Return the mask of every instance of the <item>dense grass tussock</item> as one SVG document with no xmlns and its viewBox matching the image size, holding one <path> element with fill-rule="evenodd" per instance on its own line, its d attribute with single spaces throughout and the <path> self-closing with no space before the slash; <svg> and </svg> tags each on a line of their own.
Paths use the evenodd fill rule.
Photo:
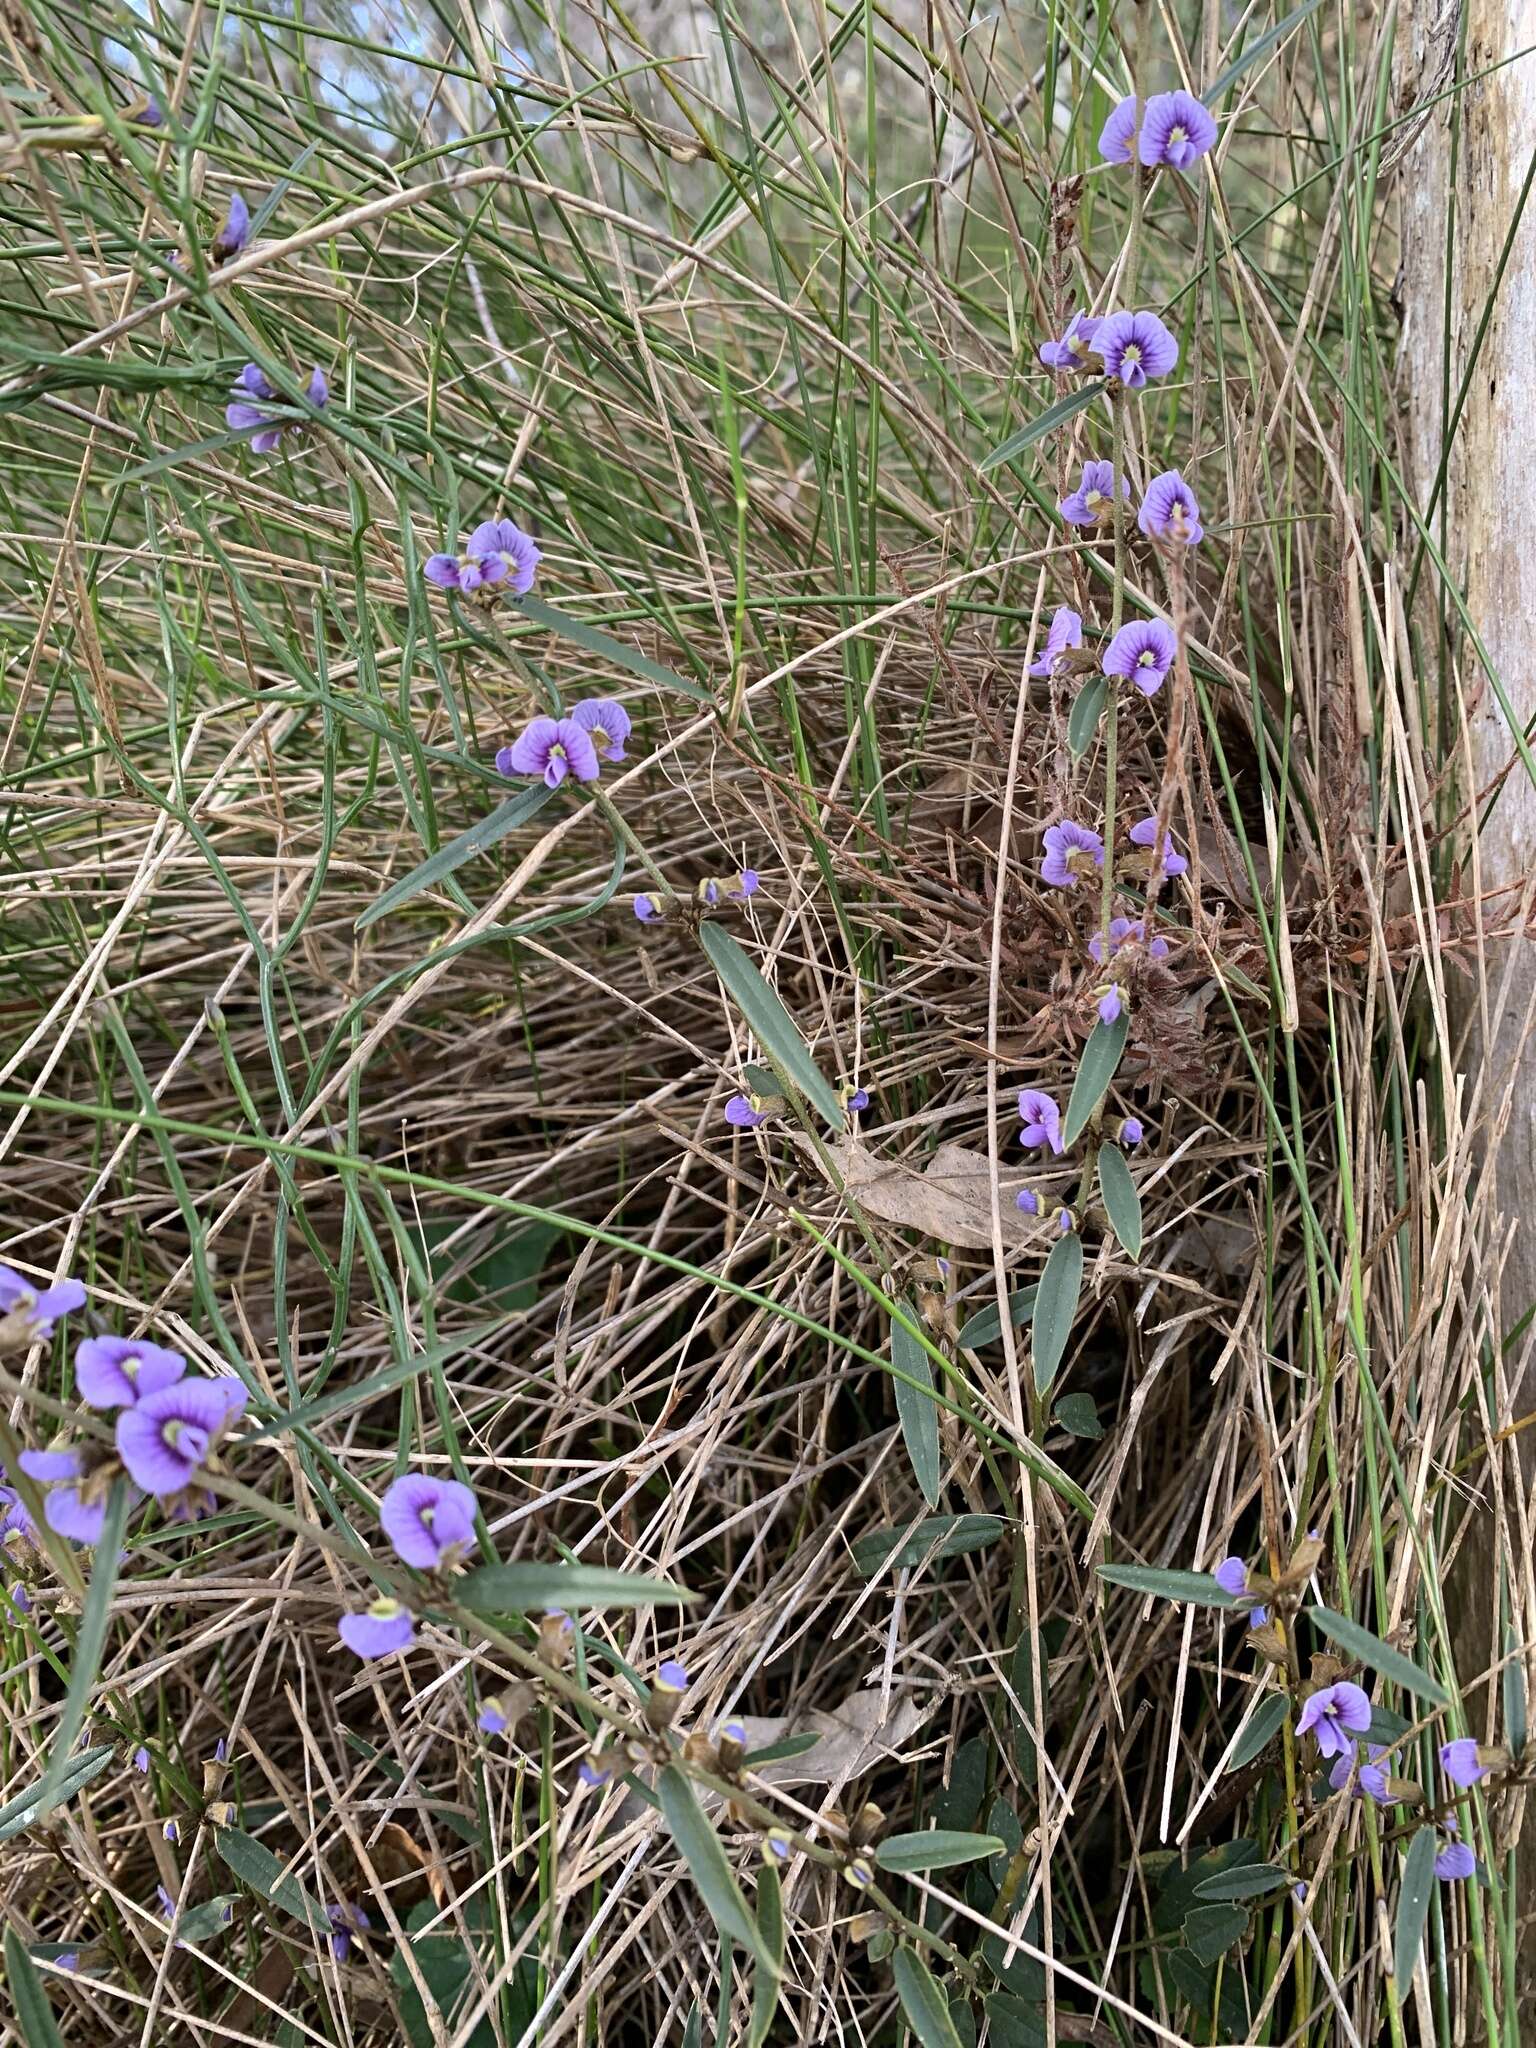
<svg viewBox="0 0 1536 2048">
<path fill-rule="evenodd" d="M 1496 1282 L 1507 1239 L 1477 1144 L 1498 1093 L 1461 1084 L 1455 1010 L 1510 913 L 1463 894 L 1457 613 L 1399 459 L 1390 27 L 1347 6 L 887 8 L 444 9 L 47 10 L 22 3 L 3 22 L 0 646 L 6 736 L 2 1257 L 34 1288 L 74 1274 L 89 1296 L 46 1330 L 12 1286 L 3 1325 L 6 1584 L 0 1803 L 7 1994 L 23 2042 L 454 2043 L 1451 2041 L 1517 2038 L 1520 1766 L 1533 1595 Z M 495 760 L 532 718 L 600 698 L 633 726 L 596 780 L 504 779 Z M 1216 146 L 1146 174 L 1100 156 L 1100 130 L 1131 87 L 1204 93 Z M 1077 309 L 1156 311 L 1178 362 L 1144 384 L 1038 360 Z M 492 584 L 427 562 L 502 518 L 538 544 Z M 1177 468 L 1199 501 L 1199 545 L 1138 520 L 1152 478 Z M 1161 688 L 1101 680 L 1114 631 L 1156 620 Z M 1084 527 L 1058 512 L 1096 459 L 1133 487 Z M 407 1472 L 449 1485 L 411 1536 L 381 1498 Z M 1090 835 L 1061 887 L 1047 858 L 1063 819 Z M 1458 1590 L 1454 1559 L 1474 1523 L 1490 1563 Z M 160 1396 L 146 1354 L 112 1335 L 191 1361 Z M 124 1396 L 83 1402 L 129 1356 Z"/>
</svg>

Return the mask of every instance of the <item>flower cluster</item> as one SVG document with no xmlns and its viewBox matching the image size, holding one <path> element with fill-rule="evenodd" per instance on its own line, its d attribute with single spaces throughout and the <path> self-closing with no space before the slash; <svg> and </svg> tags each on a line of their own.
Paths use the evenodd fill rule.
<svg viewBox="0 0 1536 2048">
<path fill-rule="evenodd" d="M 511 745 L 498 751 L 496 765 L 500 774 L 532 776 L 542 779 L 549 788 L 557 788 L 567 775 L 584 784 L 598 779 L 603 761 L 615 763 L 625 759 L 624 744 L 633 727 L 624 706 L 613 699 L 591 698 L 578 702 L 568 714 L 557 719 L 547 715 L 535 716 Z"/>
<path fill-rule="evenodd" d="M 1061 371 L 1097 371 L 1128 389 L 1138 389 L 1173 372 L 1179 361 L 1179 344 L 1158 314 L 1148 309 L 1117 311 L 1101 318 L 1075 313 L 1060 338 L 1041 343 L 1037 354 L 1046 366 Z"/>
<path fill-rule="evenodd" d="M 707 909 L 715 909 L 725 904 L 749 901 L 758 892 L 761 878 L 757 870 L 745 868 L 728 878 L 706 877 L 697 884 L 693 893 L 695 903 Z M 643 923 L 661 922 L 678 908 L 678 900 L 669 893 L 638 893 L 633 900 L 633 911 L 637 920 Z"/>
<path fill-rule="evenodd" d="M 266 408 L 281 401 L 280 395 L 257 364 L 250 362 L 245 365 L 235 383 L 232 398 L 225 411 L 226 424 L 237 433 L 249 433 L 252 451 L 266 454 L 277 449 L 284 437 L 302 434 L 307 423 L 302 420 L 284 421 L 274 417 Z M 328 381 L 319 366 L 314 366 L 306 388 L 307 403 L 318 412 L 327 406 L 329 399 Z"/>
<path fill-rule="evenodd" d="M 401 1562 L 421 1572 L 449 1573 L 474 1542 L 478 1503 L 472 1490 L 461 1482 L 408 1472 L 395 1479 L 381 1497 L 379 1515 L 382 1531 Z M 411 1610 L 397 1598 L 383 1594 L 362 1610 L 342 1616 L 337 1631 L 346 1646 L 363 1659 L 379 1658 L 406 1648 L 414 1638 L 415 1622 Z"/>
<path fill-rule="evenodd" d="M 1150 97 L 1138 123 L 1138 103 L 1134 95 L 1122 99 L 1107 119 L 1099 139 L 1100 156 L 1106 161 L 1121 164 L 1131 162 L 1133 140 L 1142 166 L 1184 170 L 1213 147 L 1218 135 L 1217 124 L 1203 103 L 1183 89 Z"/>
<path fill-rule="evenodd" d="M 506 593 L 519 597 L 531 590 L 542 554 L 533 540 L 510 519 L 485 520 L 472 531 L 460 556 L 441 551 L 428 557 L 421 573 L 435 587 L 458 590 L 462 595 Z"/>
</svg>

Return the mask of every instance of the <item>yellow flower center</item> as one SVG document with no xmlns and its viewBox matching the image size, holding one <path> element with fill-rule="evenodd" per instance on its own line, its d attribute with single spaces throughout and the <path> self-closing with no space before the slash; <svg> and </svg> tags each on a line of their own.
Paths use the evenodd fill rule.
<svg viewBox="0 0 1536 2048">
<path fill-rule="evenodd" d="M 1125 364 L 1133 366 L 1139 364 L 1141 357 L 1141 351 L 1138 345 L 1133 343 L 1126 346 L 1122 354 L 1122 360 Z"/>
<path fill-rule="evenodd" d="M 1186 130 L 1180 125 L 1175 125 L 1170 131 L 1168 140 L 1170 145 L 1181 145 L 1188 139 Z"/>
</svg>

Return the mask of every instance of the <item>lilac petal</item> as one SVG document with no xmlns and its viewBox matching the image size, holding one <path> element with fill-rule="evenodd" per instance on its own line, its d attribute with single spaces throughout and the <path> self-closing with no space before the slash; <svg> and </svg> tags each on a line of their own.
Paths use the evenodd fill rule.
<svg viewBox="0 0 1536 2048">
<path fill-rule="evenodd" d="M 1164 165 L 1183 170 L 1212 148 L 1217 138 L 1217 124 L 1205 105 L 1184 90 L 1154 96 L 1148 103 L 1137 147 L 1141 162 L 1149 167 Z"/>
<path fill-rule="evenodd" d="M 1030 667 L 1029 672 L 1032 676 L 1045 677 L 1053 673 L 1058 657 L 1067 649 L 1080 647 L 1082 643 L 1082 622 L 1080 614 L 1068 607 L 1059 607 L 1053 616 L 1042 653 Z"/>
<path fill-rule="evenodd" d="M 1248 1571 L 1245 1560 L 1233 1554 L 1222 1560 L 1215 1569 L 1213 1575 L 1218 1585 L 1234 1599 L 1241 1598 L 1247 1590 Z"/>
<path fill-rule="evenodd" d="M 1135 1147 L 1141 1143 L 1145 1134 L 1143 1123 L 1138 1118 L 1128 1117 L 1122 1122 L 1120 1134 L 1122 1144 L 1128 1147 Z"/>
<path fill-rule="evenodd" d="M 407 1473 L 394 1480 L 380 1502 L 380 1524 L 400 1560 L 418 1569 L 436 1569 L 450 1549 L 473 1542 L 476 1501 L 472 1490 L 460 1482 Z"/>
<path fill-rule="evenodd" d="M 767 1112 L 758 1110 L 746 1095 L 736 1094 L 728 1099 L 724 1109 L 724 1115 L 727 1122 L 739 1128 L 753 1128 L 767 1121 Z"/>
<path fill-rule="evenodd" d="M 55 1322 L 62 1317 L 81 1308 L 86 1301 L 86 1288 L 75 1278 L 67 1278 L 37 1292 L 29 1313 L 32 1324 L 43 1334 L 50 1334 Z"/>
<path fill-rule="evenodd" d="M 869 1107 L 870 1097 L 868 1091 L 862 1088 L 856 1088 L 847 1095 L 844 1106 L 850 1111 L 859 1112 Z"/>
<path fill-rule="evenodd" d="M 185 1379 L 146 1396 L 119 1415 L 116 1430 L 118 1452 L 134 1481 L 146 1491 L 163 1496 L 180 1491 L 191 1482 L 212 1441 L 228 1417 L 244 1406 L 245 1391 L 238 1381 Z"/>
<path fill-rule="evenodd" d="M 280 425 L 273 425 L 252 436 L 250 444 L 253 451 L 260 454 L 266 454 L 275 451 L 280 445 L 282 437 L 282 429 Z"/>
<path fill-rule="evenodd" d="M 51 1451 L 23 1450 L 18 1461 L 21 1471 L 39 1483 L 48 1484 L 81 1476 L 82 1461 L 79 1453 L 73 1450 L 57 1450 Z"/>
<path fill-rule="evenodd" d="M 571 720 L 589 733 L 597 750 L 605 760 L 618 761 L 624 759 L 624 743 L 632 729 L 630 717 L 623 706 L 615 700 L 590 698 L 577 702 L 570 714 Z"/>
<path fill-rule="evenodd" d="M 91 1504 L 83 1501 L 76 1485 L 51 1487 L 44 1501 L 44 1515 L 48 1526 L 58 1534 L 75 1541 L 91 1545 L 99 1540 L 106 1517 L 106 1500 Z"/>
<path fill-rule="evenodd" d="M 547 716 L 538 716 L 533 719 L 507 752 L 512 772 L 520 774 L 543 775 L 550 764 L 551 750 L 559 740 L 559 726 L 555 720 Z"/>
<path fill-rule="evenodd" d="M 1113 163 L 1128 163 L 1131 159 L 1131 145 L 1136 129 L 1137 100 L 1133 94 L 1122 99 L 1108 117 L 1101 132 L 1098 146 L 1101 159 Z"/>
<path fill-rule="evenodd" d="M 1040 1212 L 1040 1202 L 1038 1194 L 1033 1189 L 1025 1188 L 1020 1190 L 1016 1198 L 1016 1206 L 1022 1212 L 1031 1216 L 1038 1216 Z"/>
<path fill-rule="evenodd" d="M 249 210 L 242 194 L 235 190 L 231 195 L 225 219 L 214 239 L 212 252 L 216 262 L 223 262 L 240 253 L 249 239 L 251 224 Z"/>
<path fill-rule="evenodd" d="M 460 566 L 456 556 L 440 552 L 430 555 L 423 565 L 422 573 L 426 581 L 440 588 L 457 588 L 460 581 Z"/>
<path fill-rule="evenodd" d="M 310 404 L 317 409 L 322 409 L 329 403 L 329 388 L 327 379 L 323 371 L 319 366 L 314 366 L 306 388 L 306 395 Z"/>
<path fill-rule="evenodd" d="M 599 778 L 601 770 L 597 750 L 590 732 L 573 718 L 567 717 L 559 721 L 559 744 L 563 748 L 566 762 L 574 779 L 583 784 Z"/>
<path fill-rule="evenodd" d="M 370 1659 L 386 1656 L 406 1647 L 414 1637 L 414 1620 L 409 1611 L 399 1602 L 389 1598 L 380 1598 L 362 1612 L 346 1614 L 338 1621 L 338 1632 L 343 1642 L 359 1657 Z"/>
<path fill-rule="evenodd" d="M 1459 1738 L 1443 1745 L 1439 1752 L 1441 1766 L 1449 1780 L 1459 1788 L 1469 1788 L 1491 1774 L 1479 1761 L 1477 1742 L 1471 1738 Z"/>
<path fill-rule="evenodd" d="M 656 921 L 660 915 L 656 902 L 650 895 L 642 893 L 634 898 L 633 909 L 636 919 L 642 922 Z"/>
<path fill-rule="evenodd" d="M 249 361 L 237 376 L 235 389 L 246 396 L 271 401 L 276 395 L 275 389 L 257 364 Z"/>
<path fill-rule="evenodd" d="M 1361 1733 L 1370 1727 L 1373 1712 L 1369 1698 L 1362 1688 L 1350 1682 L 1340 1682 L 1332 1688 L 1334 1695 L 1334 1709 L 1340 1722 L 1345 1728 Z"/>
<path fill-rule="evenodd" d="M 664 1690 L 681 1692 L 688 1688 L 688 1676 L 685 1668 L 678 1660 L 665 1660 L 657 1670 L 656 1684 Z"/>
<path fill-rule="evenodd" d="M 1437 1857 L 1434 1866 L 1436 1876 L 1444 1882 L 1466 1881 L 1476 1874 L 1476 1859 L 1469 1845 L 1457 1842 L 1448 1844 Z"/>
<path fill-rule="evenodd" d="M 119 1337 L 84 1338 L 77 1348 L 74 1363 L 76 1389 L 81 1399 L 90 1407 L 102 1409 L 134 1405 L 143 1396 L 175 1383 L 187 1372 L 183 1355 L 147 1342 Z"/>
</svg>

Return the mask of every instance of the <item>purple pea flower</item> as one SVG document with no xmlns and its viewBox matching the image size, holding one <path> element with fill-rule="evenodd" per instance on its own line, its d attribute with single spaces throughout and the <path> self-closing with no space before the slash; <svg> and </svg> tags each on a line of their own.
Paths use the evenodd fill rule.
<svg viewBox="0 0 1536 2048">
<path fill-rule="evenodd" d="M 860 1112 L 868 1108 L 870 1100 L 869 1092 L 861 1086 L 847 1091 L 844 1096 L 844 1107 L 851 1112 Z"/>
<path fill-rule="evenodd" d="M 590 733 L 600 758 L 615 762 L 625 759 L 624 744 L 632 729 L 631 721 L 622 704 L 610 699 L 590 698 L 579 701 L 571 710 L 570 718 Z"/>
<path fill-rule="evenodd" d="M 1055 1220 L 1059 1236 L 1065 1236 L 1072 1233 L 1075 1227 L 1075 1218 L 1071 1209 L 1064 1206 L 1057 1211 Z"/>
<path fill-rule="evenodd" d="M 20 1318 L 18 1327 L 29 1343 L 52 1335 L 55 1322 L 63 1316 L 82 1307 L 86 1299 L 86 1287 L 77 1279 L 67 1278 L 43 1289 L 8 1266 L 0 1265 L 0 1319 Z"/>
<path fill-rule="evenodd" d="M 1463 1789 L 1469 1788 L 1490 1775 L 1490 1769 L 1479 1760 L 1479 1746 L 1473 1738 L 1459 1738 L 1441 1746 L 1439 1753 L 1441 1767 L 1452 1784 Z"/>
<path fill-rule="evenodd" d="M 22 1471 L 48 1489 L 44 1503 L 44 1518 L 49 1528 L 72 1540 L 88 1544 L 98 1541 L 105 1520 L 106 1499 L 87 1501 L 80 1483 L 86 1476 L 83 1460 L 77 1451 L 22 1451 L 19 1461 Z"/>
<path fill-rule="evenodd" d="M 150 1769 L 151 1760 L 150 1753 L 147 1747 L 141 1745 L 135 1751 L 132 1759 L 133 1767 L 142 1774 L 147 1774 Z"/>
<path fill-rule="evenodd" d="M 1476 1859 L 1470 1846 L 1456 1839 L 1451 1839 L 1437 1856 L 1434 1866 L 1436 1877 L 1445 1882 L 1466 1881 L 1476 1874 Z M 1449 1816 L 1444 1823 L 1448 1835 L 1455 1837 L 1459 1832 L 1455 1819 Z"/>
<path fill-rule="evenodd" d="M 1350 1734 L 1363 1733 L 1369 1726 L 1373 1714 L 1369 1698 L 1359 1686 L 1348 1682 L 1340 1682 L 1317 1689 L 1306 1700 L 1297 1721 L 1297 1734 L 1313 1732 L 1322 1756 L 1331 1757 L 1347 1753 L 1351 1749 Z"/>
<path fill-rule="evenodd" d="M 505 1732 L 509 1724 L 509 1718 L 503 1701 L 497 1696 L 487 1696 L 481 1704 L 477 1717 L 477 1726 L 483 1733 L 500 1735 Z"/>
<path fill-rule="evenodd" d="M 179 1822 L 174 1818 L 169 1818 L 163 1823 L 162 1832 L 163 1840 L 174 1845 L 180 1838 Z"/>
<path fill-rule="evenodd" d="M 1118 917 L 1111 920 L 1109 928 L 1109 951 L 1111 958 L 1125 948 L 1135 948 L 1146 944 L 1145 921 Z M 1098 964 L 1104 964 L 1103 934 L 1097 931 L 1091 935 L 1088 945 L 1089 956 Z M 1167 941 L 1155 935 L 1147 949 L 1149 957 L 1159 959 L 1167 957 L 1169 950 Z"/>
<path fill-rule="evenodd" d="M 729 893 L 732 900 L 746 900 L 756 894 L 760 885 L 760 877 L 758 871 L 747 869 L 739 871 L 737 879 L 738 886 Z"/>
<path fill-rule="evenodd" d="M 24 1502 L 14 1489 L 0 1483 L 0 1547 L 14 1534 L 27 1535 L 32 1531 L 32 1520 Z"/>
<path fill-rule="evenodd" d="M 1143 165 L 1183 170 L 1212 148 L 1217 138 L 1217 125 L 1207 107 L 1183 89 L 1150 97 L 1138 138 L 1138 154 Z"/>
<path fill-rule="evenodd" d="M 589 1759 L 583 1759 L 578 1769 L 578 1777 L 581 1783 L 589 1787 L 598 1788 L 608 1783 L 613 1774 L 611 1769 Z"/>
<path fill-rule="evenodd" d="M 174 1920 L 176 1913 L 176 1902 L 169 1891 L 162 1883 L 156 1886 L 157 1898 L 161 1915 L 168 1921 Z"/>
<path fill-rule="evenodd" d="M 1117 1020 L 1126 1006 L 1123 991 L 1119 984 L 1111 983 L 1106 987 L 1097 1004 L 1097 1014 L 1104 1024 L 1111 1025 Z"/>
<path fill-rule="evenodd" d="M 1115 474 L 1112 462 L 1095 460 L 1084 462 L 1079 487 L 1059 502 L 1059 512 L 1068 523 L 1081 527 L 1093 526 L 1111 518 L 1114 510 Z M 1129 499 L 1131 493 L 1128 479 L 1120 477 L 1119 494 L 1122 499 Z"/>
<path fill-rule="evenodd" d="M 1103 840 L 1100 834 L 1069 819 L 1064 819 L 1044 832 L 1045 853 L 1040 870 L 1043 881 L 1057 887 L 1075 887 L 1080 871 L 1086 867 L 1102 867 L 1104 856 Z"/>
<path fill-rule="evenodd" d="M 1157 475 L 1148 485 L 1138 515 L 1138 526 L 1148 537 L 1178 546 L 1195 546 L 1204 538 L 1199 505 L 1192 490 L 1176 469 Z"/>
<path fill-rule="evenodd" d="M 25 1615 L 31 1612 L 33 1604 L 29 1590 L 24 1583 L 17 1581 L 7 1589 L 7 1595 L 14 1608 L 21 1614 Z"/>
<path fill-rule="evenodd" d="M 368 1915 L 361 1907 L 347 1903 L 327 1905 L 326 1916 L 332 1930 L 329 1940 L 331 1954 L 337 1962 L 345 1962 L 350 1952 L 354 1935 L 369 1932 L 371 1923 Z"/>
<path fill-rule="evenodd" d="M 149 94 L 137 109 L 129 111 L 126 117 L 128 121 L 136 125 L 154 128 L 164 125 L 165 117 L 161 103 L 155 95 Z"/>
<path fill-rule="evenodd" d="M 1120 1139 L 1122 1144 L 1129 1148 L 1137 1146 L 1144 1140 L 1145 1129 L 1141 1120 L 1134 1117 L 1128 1117 L 1123 1120 L 1120 1130 Z"/>
<path fill-rule="evenodd" d="M 423 565 L 424 579 L 440 588 L 454 588 L 469 596 L 484 587 L 504 587 L 514 596 L 523 596 L 532 586 L 542 556 L 538 546 L 512 520 L 485 520 L 471 532 L 461 556 L 441 552 L 431 555 Z"/>
<path fill-rule="evenodd" d="M 274 420 L 262 407 L 281 400 L 278 393 L 256 363 L 247 363 L 237 378 L 232 399 L 225 409 L 226 424 L 237 432 L 251 431 L 250 446 L 255 453 L 270 453 L 279 446 L 285 433 L 301 433 L 306 422 Z M 323 371 L 315 365 L 306 388 L 308 403 L 317 410 L 323 410 L 328 403 L 329 387 Z"/>
<path fill-rule="evenodd" d="M 247 1398 L 245 1386 L 234 1379 L 184 1379 L 146 1395 L 119 1414 L 115 1432 L 119 1454 L 132 1479 L 147 1492 L 163 1497 L 175 1495 L 192 1485 L 223 1427 L 244 1410 Z"/>
<path fill-rule="evenodd" d="M 1143 695 L 1152 696 L 1161 687 L 1176 656 L 1176 641 L 1171 628 L 1161 619 L 1134 621 L 1124 626 L 1114 635 L 1104 656 L 1103 670 L 1106 675 L 1132 680 Z"/>
<path fill-rule="evenodd" d="M 1054 613 L 1042 653 L 1029 667 L 1029 674 L 1034 677 L 1049 677 L 1055 670 L 1059 657 L 1069 649 L 1082 647 L 1082 617 L 1069 607 L 1060 607 Z"/>
<path fill-rule="evenodd" d="M 1106 375 L 1117 378 L 1128 389 L 1138 389 L 1150 380 L 1166 376 L 1176 367 L 1179 357 L 1178 343 L 1157 314 L 1145 309 L 1112 314 L 1101 323 L 1091 346 L 1103 359 Z"/>
<path fill-rule="evenodd" d="M 1248 1569 L 1245 1561 L 1239 1556 L 1233 1555 L 1222 1560 L 1214 1570 L 1213 1575 L 1218 1585 L 1236 1601 L 1243 1601 L 1248 1592 Z M 1249 1602 L 1249 1629 L 1262 1628 L 1268 1621 L 1268 1608 L 1256 1602 Z M 1137 1119 L 1128 1119 L 1121 1132 L 1127 1143 L 1139 1143 L 1144 1131 Z M 1127 1130 L 1134 1125 L 1136 1137 L 1128 1137 Z"/>
<path fill-rule="evenodd" d="M 1360 1763 L 1355 1779 L 1353 1797 L 1367 1796 L 1377 1805 L 1387 1804 L 1389 1799 L 1387 1773 L 1379 1767 L 1378 1759 L 1385 1753 L 1383 1746 L 1371 1745 L 1368 1751 L 1369 1761 Z M 1337 1757 L 1329 1772 L 1329 1784 L 1334 1791 L 1343 1791 L 1355 1773 L 1355 1756 L 1346 1750 Z"/>
<path fill-rule="evenodd" d="M 1025 1148 L 1034 1150 L 1047 1145 L 1054 1155 L 1062 1155 L 1064 1148 L 1061 1127 L 1061 1111 L 1054 1097 L 1042 1091 L 1024 1088 L 1018 1096 L 1018 1113 L 1023 1125 L 1019 1141 Z"/>
<path fill-rule="evenodd" d="M 1165 878 L 1174 878 L 1187 872 L 1189 864 L 1186 858 L 1173 849 L 1171 834 L 1165 834 L 1161 844 L 1161 871 Z M 1154 814 L 1131 825 L 1128 836 L 1134 845 L 1151 850 L 1158 844 L 1156 815 Z"/>
<path fill-rule="evenodd" d="M 1127 163 L 1131 161 L 1131 148 L 1137 125 L 1137 101 L 1135 95 L 1128 95 L 1119 102 L 1108 117 L 1100 134 L 1098 147 L 1101 159 L 1113 163 Z"/>
<path fill-rule="evenodd" d="M 1048 367 L 1059 371 L 1081 370 L 1089 367 L 1088 358 L 1094 336 L 1100 323 L 1092 316 L 1081 312 L 1073 314 L 1060 340 L 1050 340 L 1040 345 L 1038 352 L 1040 361 Z"/>
<path fill-rule="evenodd" d="M 735 1127 L 747 1129 L 756 1127 L 767 1121 L 769 1112 L 758 1107 L 759 1098 L 751 1097 L 738 1093 L 728 1099 L 724 1111 L 726 1121 Z"/>
<path fill-rule="evenodd" d="M 364 1611 L 343 1615 L 338 1623 L 338 1632 L 345 1645 L 361 1658 L 372 1659 L 383 1657 L 405 1648 L 414 1637 L 414 1620 L 408 1609 L 396 1599 L 384 1596 L 373 1601 Z"/>
<path fill-rule="evenodd" d="M 1041 1203 L 1038 1193 L 1033 1189 L 1026 1187 L 1019 1191 L 1016 1197 L 1016 1206 L 1024 1214 L 1036 1217 L 1040 1214 Z"/>
<path fill-rule="evenodd" d="M 403 1474 L 391 1483 L 380 1501 L 380 1525 L 400 1560 L 417 1569 L 437 1569 L 453 1554 L 473 1543 L 477 1504 L 473 1490 L 461 1483 L 420 1474 Z"/>
<path fill-rule="evenodd" d="M 583 784 L 598 779 L 600 772 L 598 753 L 589 731 L 569 716 L 559 720 L 543 715 L 534 717 L 512 746 L 501 749 L 496 756 L 497 770 L 505 776 L 524 775 L 541 777 L 548 787 L 556 789 L 568 773 Z"/>
<path fill-rule="evenodd" d="M 663 914 L 655 898 L 648 894 L 641 893 L 634 898 L 633 909 L 636 919 L 643 923 L 660 920 Z"/>
<path fill-rule="evenodd" d="M 211 252 L 215 264 L 222 264 L 240 253 L 248 242 L 251 229 L 251 217 L 246 203 L 239 190 L 231 193 L 227 214 L 213 241 Z"/>
<path fill-rule="evenodd" d="M 171 1385 L 185 1376 L 187 1362 L 181 1354 L 144 1341 L 117 1337 L 84 1338 L 76 1349 L 74 1364 L 76 1391 L 88 1406 L 102 1410 L 134 1406 L 142 1398 Z"/>
</svg>

